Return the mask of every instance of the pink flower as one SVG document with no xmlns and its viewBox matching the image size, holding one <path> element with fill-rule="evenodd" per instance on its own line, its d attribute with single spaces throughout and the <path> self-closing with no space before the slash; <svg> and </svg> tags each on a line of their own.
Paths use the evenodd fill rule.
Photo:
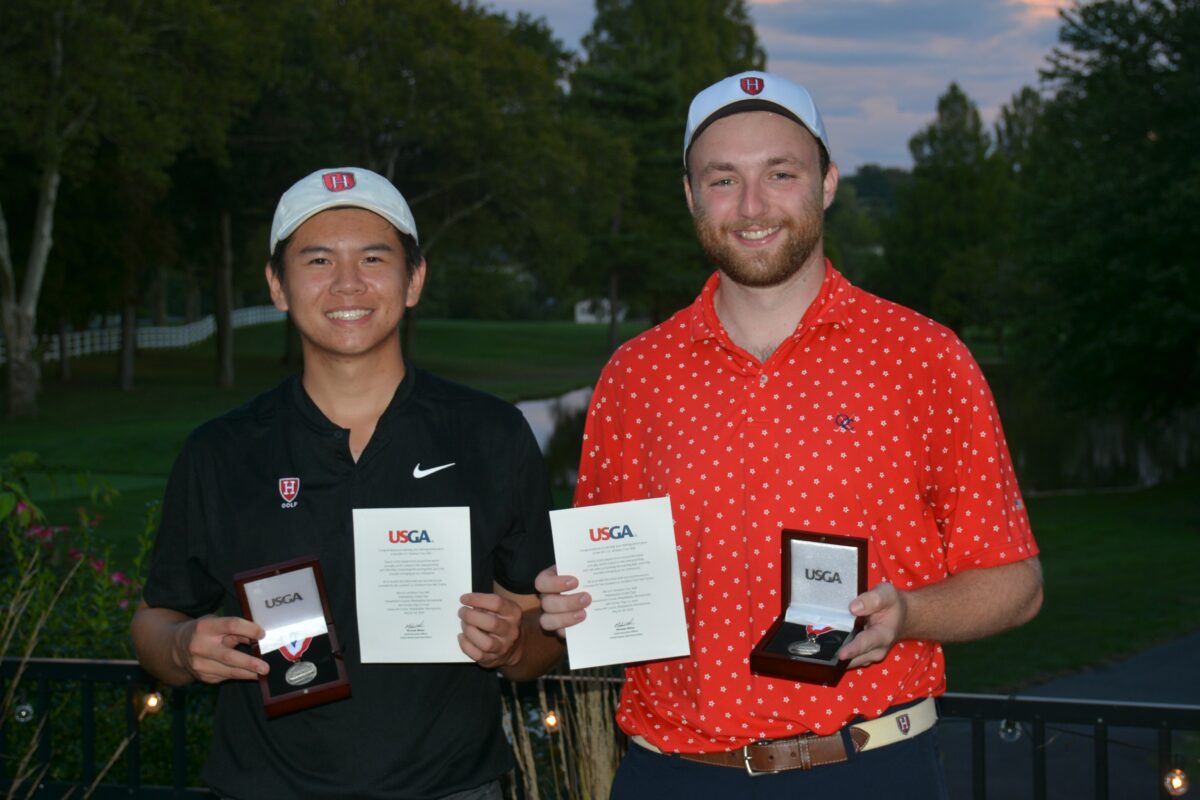
<svg viewBox="0 0 1200 800">
<path fill-rule="evenodd" d="M 123 599 L 119 601 L 118 606 L 121 610 L 127 610 L 129 606 L 129 599 Z"/>
<path fill-rule="evenodd" d="M 104 560 L 98 558 L 90 560 L 90 566 L 97 572 L 103 572 L 104 570 L 105 564 Z"/>
<path fill-rule="evenodd" d="M 47 542 L 51 540 L 55 531 L 49 527 L 41 525 L 35 525 L 27 529 L 25 536 L 28 539 L 35 539 L 42 542 Z"/>
<path fill-rule="evenodd" d="M 115 571 L 110 574 L 111 581 L 115 584 L 125 586 L 131 585 L 131 581 L 126 574 L 120 571 Z"/>
<path fill-rule="evenodd" d="M 71 546 L 68 550 L 68 556 L 73 560 L 78 560 L 83 557 L 83 553 L 79 549 Z"/>
</svg>

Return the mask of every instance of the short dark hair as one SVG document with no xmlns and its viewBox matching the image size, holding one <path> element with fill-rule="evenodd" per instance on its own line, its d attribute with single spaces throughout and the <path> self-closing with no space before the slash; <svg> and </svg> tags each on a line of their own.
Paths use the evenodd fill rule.
<svg viewBox="0 0 1200 800">
<path fill-rule="evenodd" d="M 423 258 L 419 244 L 414 237 L 401 231 L 393 225 L 393 229 L 396 233 L 402 246 L 406 262 L 406 269 L 410 271 L 420 264 Z M 284 255 L 294 234 L 280 240 L 269 257 L 268 264 L 277 280 L 282 280 L 284 268 Z"/>
</svg>

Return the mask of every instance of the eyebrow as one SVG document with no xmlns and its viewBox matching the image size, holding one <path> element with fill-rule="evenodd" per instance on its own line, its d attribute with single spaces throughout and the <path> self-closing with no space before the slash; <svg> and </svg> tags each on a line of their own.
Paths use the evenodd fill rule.
<svg viewBox="0 0 1200 800">
<path fill-rule="evenodd" d="M 324 245 L 315 244 L 306 246 L 297 251 L 299 254 L 315 254 L 332 253 L 334 249 Z M 378 242 L 366 245 L 362 249 L 362 251 L 377 251 L 394 252 L 396 248 L 385 242 Z"/>
<path fill-rule="evenodd" d="M 772 157 L 767 160 L 766 165 L 770 167 L 786 164 L 791 164 L 800 165 L 804 163 L 804 160 L 798 157 L 789 155 Z"/>
<path fill-rule="evenodd" d="M 804 163 L 803 159 L 792 155 L 781 155 L 769 157 L 765 162 L 765 166 L 769 168 L 785 164 L 791 164 L 800 165 Z M 737 167 L 731 162 L 722 162 L 711 162 L 705 166 L 701 173 L 705 175 L 716 172 L 734 172 L 738 171 Z"/>
</svg>

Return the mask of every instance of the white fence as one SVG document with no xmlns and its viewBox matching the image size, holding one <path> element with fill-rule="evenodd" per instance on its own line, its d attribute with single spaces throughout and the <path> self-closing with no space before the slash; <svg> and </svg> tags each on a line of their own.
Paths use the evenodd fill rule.
<svg viewBox="0 0 1200 800">
<path fill-rule="evenodd" d="M 203 341 L 214 335 L 216 328 L 214 316 L 210 315 L 193 323 L 175 326 L 142 326 L 137 328 L 137 349 L 164 349 L 186 347 Z M 120 345 L 120 327 L 69 332 L 66 337 L 66 352 L 72 358 L 93 354 L 119 351 Z M 286 314 L 271 306 L 254 306 L 235 310 L 232 314 L 232 327 L 237 328 L 284 320 Z M 40 356 L 43 361 L 56 361 L 61 358 L 62 342 L 59 334 L 45 337 Z M 6 362 L 6 344 L 0 339 L 0 365 Z M 43 341 L 39 339 L 36 345 L 42 345 Z"/>
</svg>

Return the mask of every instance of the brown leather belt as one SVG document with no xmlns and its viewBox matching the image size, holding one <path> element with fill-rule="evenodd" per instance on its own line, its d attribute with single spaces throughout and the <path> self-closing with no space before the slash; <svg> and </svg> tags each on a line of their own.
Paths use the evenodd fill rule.
<svg viewBox="0 0 1200 800">
<path fill-rule="evenodd" d="M 679 753 L 680 759 L 713 765 L 744 769 L 751 775 L 767 774 L 796 769 L 807 770 L 817 766 L 845 762 L 850 758 L 841 731 L 823 736 L 808 734 L 793 738 L 755 742 L 733 751 L 706 753 Z M 919 735 L 933 727 L 937 720 L 936 705 L 931 697 L 913 705 L 849 727 L 848 734 L 855 752 L 878 748 Z M 638 745 L 656 752 L 662 752 L 639 735 L 631 738 Z"/>
<path fill-rule="evenodd" d="M 796 769 L 806 770 L 819 766 L 847 761 L 849 756 L 841 732 L 819 737 L 811 734 L 789 739 L 764 741 L 750 744 L 734 751 L 710 753 L 679 753 L 681 759 L 715 765 L 744 769 L 751 774 L 771 773 Z M 867 733 L 851 728 L 850 735 L 856 750 L 860 749 L 868 737 Z"/>
</svg>

